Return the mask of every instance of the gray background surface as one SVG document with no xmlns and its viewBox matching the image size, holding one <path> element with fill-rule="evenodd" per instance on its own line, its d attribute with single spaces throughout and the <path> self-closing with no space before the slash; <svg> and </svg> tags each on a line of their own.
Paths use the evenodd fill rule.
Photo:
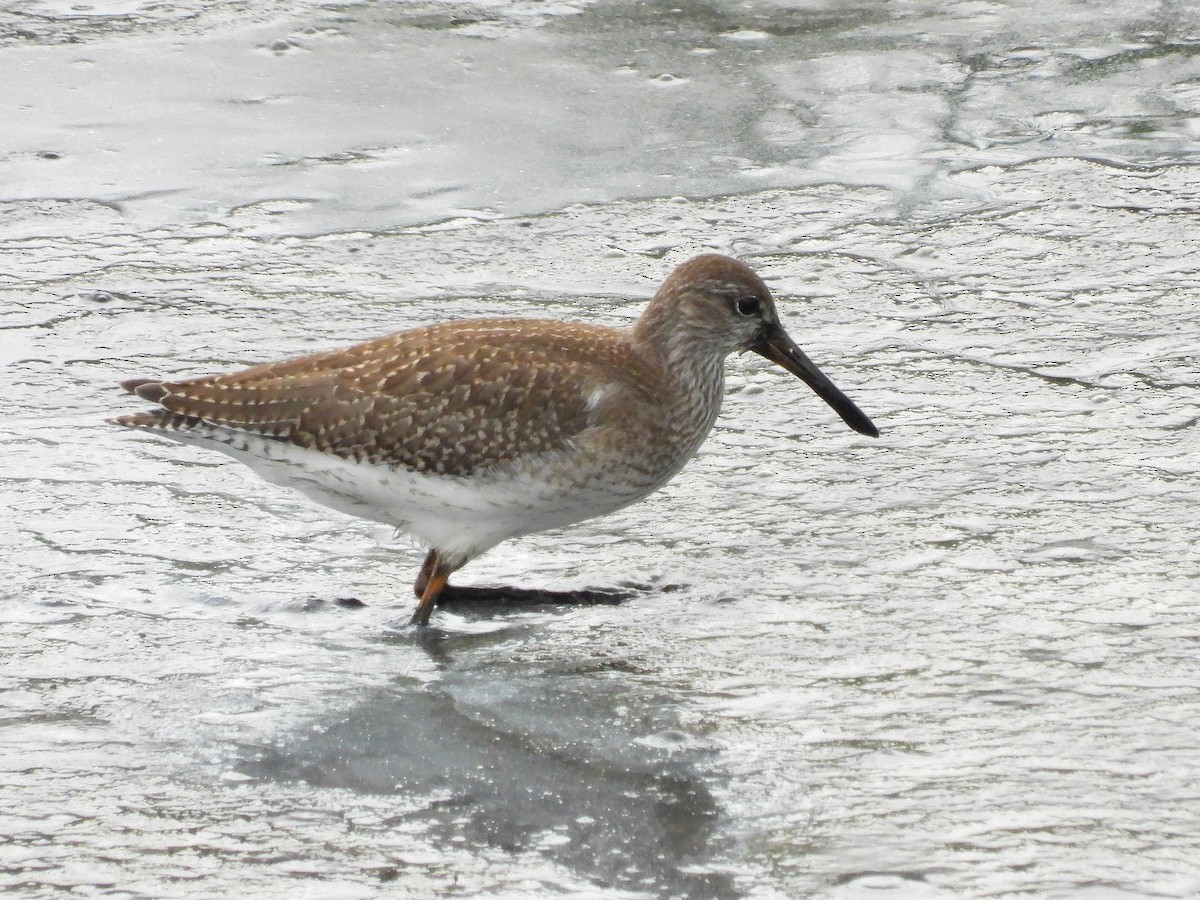
<svg viewBox="0 0 1200 900">
<path fill-rule="evenodd" d="M 334 897 L 944 896 L 1185 897 L 1200 893 L 1198 514 L 1200 15 L 1193 4 L 1130 2 L 773 2 L 155 3 L 7 3 L 0 12 L 0 594 L 0 888 L 27 895 Z M 424 640 L 404 629 L 419 552 L 386 531 L 318 509 L 214 455 L 119 432 L 101 421 L 132 406 L 113 386 L 127 376 L 200 374 L 329 347 L 432 321 L 496 313 L 627 323 L 673 265 L 706 248 L 746 258 L 771 284 L 792 335 L 884 431 L 877 442 L 854 435 L 801 384 L 753 356 L 732 359 L 725 413 L 697 459 L 657 497 L 605 519 L 503 545 L 462 572 L 462 582 L 556 588 L 649 586 L 621 608 L 443 611 Z"/>
</svg>

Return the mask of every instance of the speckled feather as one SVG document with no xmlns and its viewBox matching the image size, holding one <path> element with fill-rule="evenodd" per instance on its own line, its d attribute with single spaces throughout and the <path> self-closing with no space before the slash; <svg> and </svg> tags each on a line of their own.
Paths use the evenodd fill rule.
<svg viewBox="0 0 1200 900">
<path fill-rule="evenodd" d="M 441 324 L 392 335 L 348 348 L 250 368 L 239 372 L 175 382 L 129 382 L 129 387 L 142 397 L 159 403 L 162 409 L 118 418 L 118 424 L 161 429 L 185 429 L 203 423 L 251 432 L 354 461 L 387 464 L 436 475 L 471 476 L 482 468 L 566 449 L 572 439 L 608 416 L 612 404 L 594 402 L 598 396 L 621 394 L 653 400 L 654 371 L 616 330 L 545 320 L 496 319 Z"/>
</svg>

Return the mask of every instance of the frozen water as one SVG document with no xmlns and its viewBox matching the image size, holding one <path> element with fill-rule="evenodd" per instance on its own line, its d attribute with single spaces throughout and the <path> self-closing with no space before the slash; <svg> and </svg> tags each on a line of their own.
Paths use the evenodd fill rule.
<svg viewBox="0 0 1200 900">
<path fill-rule="evenodd" d="M 0 360 L 6 376 L 1 439 L 0 885 L 17 895 L 212 896 L 970 896 L 1191 897 L 1200 891 L 1200 818 L 1196 511 L 1200 502 L 1200 255 L 1197 248 L 1200 14 L 1183 4 L 1108 3 L 497 3 L 11 4 L 0 15 L 0 293 Z M 699 457 L 657 497 L 605 519 L 502 546 L 461 573 L 464 581 L 556 588 L 648 585 L 622 607 L 443 611 L 423 639 L 404 629 L 419 552 L 372 526 L 322 511 L 209 454 L 124 434 L 101 423 L 131 402 L 112 388 L 122 376 L 206 372 L 316 350 L 447 317 L 510 314 L 627 322 L 673 264 L 708 247 L 747 258 L 773 286 L 792 334 L 884 431 L 878 442 L 857 437 L 800 384 L 756 357 L 733 359 L 725 413 Z"/>
</svg>

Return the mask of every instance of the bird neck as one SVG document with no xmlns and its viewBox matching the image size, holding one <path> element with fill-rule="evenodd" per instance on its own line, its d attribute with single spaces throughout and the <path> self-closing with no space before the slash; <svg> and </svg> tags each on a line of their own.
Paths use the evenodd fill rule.
<svg viewBox="0 0 1200 900">
<path fill-rule="evenodd" d="M 718 342 L 711 339 L 699 322 L 693 321 L 686 306 L 676 302 L 665 302 L 660 292 L 643 312 L 632 328 L 631 337 L 634 346 L 643 357 L 670 371 L 698 366 L 707 371 L 713 368 L 721 369 L 728 350 Z"/>
<path fill-rule="evenodd" d="M 664 309 L 652 303 L 635 324 L 631 332 L 631 340 L 637 353 L 663 373 L 665 383 L 673 386 L 678 405 L 690 409 L 687 418 L 706 421 L 705 433 L 719 410 L 724 391 L 725 350 L 688 325 L 688 321 L 681 321 L 677 310 Z"/>
</svg>

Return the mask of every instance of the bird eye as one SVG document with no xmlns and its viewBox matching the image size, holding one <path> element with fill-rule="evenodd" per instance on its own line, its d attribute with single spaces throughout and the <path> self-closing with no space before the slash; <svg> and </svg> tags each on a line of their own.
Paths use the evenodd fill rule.
<svg viewBox="0 0 1200 900">
<path fill-rule="evenodd" d="M 738 299 L 736 302 L 736 308 L 738 313 L 744 316 L 750 316 L 757 315 L 761 309 L 761 302 L 757 297 L 751 296 L 747 296 Z"/>
</svg>

